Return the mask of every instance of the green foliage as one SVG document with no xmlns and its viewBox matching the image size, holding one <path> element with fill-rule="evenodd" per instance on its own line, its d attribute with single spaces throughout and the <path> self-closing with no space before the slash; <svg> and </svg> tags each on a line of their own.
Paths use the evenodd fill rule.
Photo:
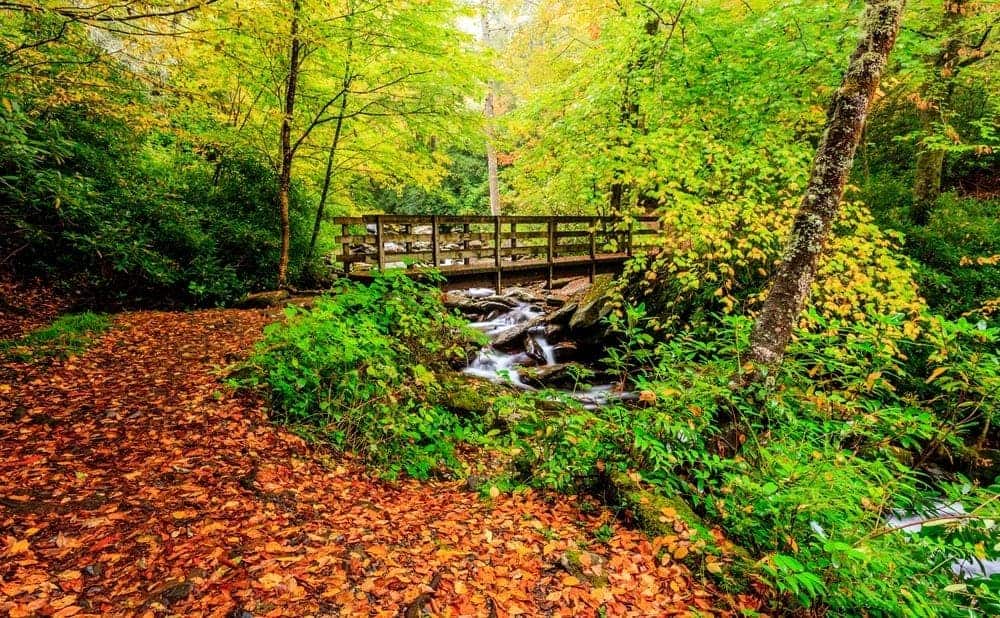
<svg viewBox="0 0 1000 618">
<path fill-rule="evenodd" d="M 107 316 L 87 312 L 79 314 L 62 315 L 51 324 L 27 334 L 20 338 L 0 341 L 0 358 L 21 362 L 37 361 L 51 359 L 63 359 L 83 353 L 92 343 L 97 336 L 111 327 L 111 319 Z"/>
<path fill-rule="evenodd" d="M 353 451 L 392 477 L 403 471 L 417 478 L 446 473 L 458 466 L 454 447 L 472 435 L 474 423 L 435 403 L 436 396 L 444 387 L 434 373 L 443 369 L 448 360 L 465 359 L 468 345 L 481 340 L 458 317 L 450 316 L 437 299 L 437 289 L 416 283 L 402 274 L 378 276 L 368 285 L 340 281 L 328 295 L 317 300 L 313 309 L 287 309 L 287 321 L 270 326 L 250 362 L 257 374 L 248 384 L 268 386 L 275 420 L 291 425 L 305 435 L 328 442 L 338 449 Z"/>
<path fill-rule="evenodd" d="M 408 185 L 398 190 L 383 188 L 371 193 L 372 211 L 380 210 L 392 214 L 415 215 L 450 215 L 473 214 L 480 215 L 489 213 L 489 193 L 485 155 L 483 153 L 455 150 L 450 154 L 451 162 L 448 173 L 443 179 L 440 186 L 430 190 L 414 185 Z M 365 198 L 360 194 L 356 199 L 363 204 Z"/>
<path fill-rule="evenodd" d="M 10 111 L 0 111 L 0 167 L 0 220 L 14 232 L 0 239 L 0 250 L 22 274 L 45 274 L 89 289 L 111 302 L 124 300 L 160 303 L 166 298 L 188 303 L 211 304 L 237 298 L 251 289 L 272 286 L 277 255 L 277 221 L 273 213 L 276 179 L 270 168 L 254 158 L 231 156 L 212 162 L 192 143 L 178 139 L 174 133 L 154 130 L 140 131 L 125 118 L 93 113 L 82 106 L 59 107 L 31 116 L 13 104 Z M 298 195 L 293 204 L 296 245 L 292 255 L 303 255 L 307 221 Z M 293 266 L 301 269 L 301 258 Z"/>
<path fill-rule="evenodd" d="M 815 331 L 801 331 L 773 385 L 732 389 L 751 324 L 744 318 L 728 318 L 658 343 L 636 335 L 648 320 L 640 308 L 626 308 L 619 323 L 629 339 L 610 359 L 632 358 L 631 382 L 645 405 L 636 409 L 614 404 L 593 412 L 582 410 L 552 414 L 547 394 L 508 403 L 518 421 L 507 438 L 525 482 L 572 492 L 597 488 L 616 473 L 636 471 L 660 493 L 682 496 L 757 559 L 757 575 L 775 587 L 784 608 L 822 606 L 835 615 L 959 616 L 996 609 L 1000 587 L 996 580 L 959 580 L 949 564 L 1000 557 L 994 531 L 1000 512 L 1000 485 L 987 478 L 981 486 L 960 477 L 955 483 L 933 483 L 918 468 L 947 445 L 954 452 L 996 420 L 1000 374 L 996 346 L 1000 332 L 982 324 L 929 318 L 918 336 L 900 339 L 897 328 L 811 316 Z M 889 517 L 903 513 L 931 513 L 934 503 L 961 503 L 967 516 L 940 518 L 918 532 L 894 530 Z"/>
<path fill-rule="evenodd" d="M 883 194 L 872 210 L 883 226 L 900 231 L 906 237 L 902 249 L 919 265 L 915 272 L 915 277 L 928 303 L 934 310 L 952 317 L 974 310 L 988 300 L 1000 297 L 1000 268 L 990 263 L 979 264 L 976 260 L 1000 254 L 1000 199 L 982 200 L 971 198 L 961 198 L 952 193 L 942 195 L 932 213 L 929 223 L 925 226 L 911 224 L 907 215 L 910 202 L 909 187 L 885 181 L 873 185 L 870 191 Z"/>
</svg>

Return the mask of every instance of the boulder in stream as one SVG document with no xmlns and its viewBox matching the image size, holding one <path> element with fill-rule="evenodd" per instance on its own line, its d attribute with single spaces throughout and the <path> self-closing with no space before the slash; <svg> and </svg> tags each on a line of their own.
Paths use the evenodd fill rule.
<svg viewBox="0 0 1000 618">
<path fill-rule="evenodd" d="M 615 288 L 614 280 L 609 276 L 600 276 L 581 298 L 569 322 L 569 326 L 572 331 L 585 331 L 590 330 L 599 325 L 601 320 L 611 313 L 612 296 Z"/>
<path fill-rule="evenodd" d="M 556 363 L 564 363 L 576 360 L 579 354 L 579 351 L 577 343 L 570 341 L 564 341 L 553 346 L 552 351 Z"/>
<path fill-rule="evenodd" d="M 539 326 L 544 325 L 546 316 L 540 314 L 539 316 L 512 326 L 495 336 L 492 342 L 492 346 L 499 350 L 509 351 L 521 348 L 526 338 L 529 334 L 531 330 Z"/>
<path fill-rule="evenodd" d="M 511 298 L 521 302 L 532 304 L 539 304 L 544 302 L 544 298 L 528 289 L 517 287 L 513 287 L 504 291 L 503 296 L 507 298 Z"/>
<path fill-rule="evenodd" d="M 522 382 L 533 387 L 543 389 L 549 388 L 558 389 L 572 389 L 577 384 L 576 370 L 583 368 L 574 363 L 559 364 L 547 365 L 524 369 L 520 375 Z"/>
</svg>

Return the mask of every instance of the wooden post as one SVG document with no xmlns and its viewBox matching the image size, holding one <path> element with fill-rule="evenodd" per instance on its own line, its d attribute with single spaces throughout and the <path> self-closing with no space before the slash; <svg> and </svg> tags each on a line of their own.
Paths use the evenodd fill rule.
<svg viewBox="0 0 1000 618">
<path fill-rule="evenodd" d="M 341 224 L 342 243 L 343 265 L 345 274 L 349 274 L 351 269 L 350 252 L 350 248 L 351 246 L 349 237 L 350 235 L 350 226 L 346 224 Z"/>
<path fill-rule="evenodd" d="M 404 224 L 402 227 L 404 233 L 407 238 L 411 235 L 413 228 L 412 224 Z M 412 244 L 408 239 L 404 244 L 404 254 L 410 254 L 412 249 Z"/>
<path fill-rule="evenodd" d="M 590 272 L 589 279 L 592 284 L 596 279 L 596 271 L 597 267 L 596 258 L 596 232 L 598 224 L 597 219 L 593 219 L 589 233 L 589 242 Z"/>
<path fill-rule="evenodd" d="M 547 287 L 551 290 L 553 284 L 554 274 L 554 268 L 555 246 L 557 224 L 555 220 L 550 218 L 548 221 L 547 246 Z"/>
<path fill-rule="evenodd" d="M 502 294 L 501 258 L 501 231 L 500 217 L 496 216 L 494 219 L 494 265 L 496 272 L 496 288 L 497 294 Z"/>
<path fill-rule="evenodd" d="M 378 271 L 383 272 L 385 268 L 385 255 L 384 242 L 383 215 L 376 215 L 376 239 L 377 251 Z"/>
<path fill-rule="evenodd" d="M 511 261 L 514 262 L 514 257 L 515 251 L 517 247 L 516 231 L 517 225 L 516 221 L 511 221 L 510 225 L 511 241 L 510 239 L 511 255 Z"/>
<path fill-rule="evenodd" d="M 464 239 L 462 244 L 463 250 L 467 252 L 469 249 L 469 241 L 468 237 L 470 233 L 470 225 L 467 223 L 463 224 L 463 229 Z M 463 257 L 463 263 L 468 266 L 471 262 L 471 259 L 468 257 Z"/>
<path fill-rule="evenodd" d="M 633 241 L 633 222 L 630 221 L 628 225 L 626 240 L 626 254 L 628 257 L 632 257 L 633 247 L 632 248 Z"/>
<path fill-rule="evenodd" d="M 438 234 L 438 216 L 434 214 L 431 218 L 432 222 L 432 264 L 435 269 L 438 268 L 440 260 L 439 259 Z"/>
</svg>

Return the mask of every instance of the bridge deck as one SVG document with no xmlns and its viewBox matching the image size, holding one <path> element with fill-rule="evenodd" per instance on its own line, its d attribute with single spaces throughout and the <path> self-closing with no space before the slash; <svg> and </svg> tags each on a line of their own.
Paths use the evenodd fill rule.
<svg viewBox="0 0 1000 618">
<path fill-rule="evenodd" d="M 341 226 L 341 234 L 335 239 L 342 249 L 335 259 L 352 278 L 367 279 L 377 270 L 405 269 L 409 274 L 418 275 L 429 269 L 437 270 L 445 277 L 448 286 L 481 284 L 501 287 L 504 282 L 511 283 L 568 276 L 594 276 L 599 273 L 617 271 L 635 250 L 651 246 L 659 232 L 659 220 L 655 217 L 639 217 L 626 220 L 606 217 L 588 217 L 530 216 L 520 217 L 371 215 L 362 217 L 334 219 L 334 224 Z"/>
</svg>

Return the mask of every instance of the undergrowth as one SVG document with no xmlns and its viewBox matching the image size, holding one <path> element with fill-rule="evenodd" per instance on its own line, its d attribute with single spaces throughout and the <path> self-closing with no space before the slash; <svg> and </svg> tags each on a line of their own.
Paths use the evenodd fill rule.
<svg viewBox="0 0 1000 618">
<path fill-rule="evenodd" d="M 61 316 L 48 326 L 43 327 L 16 339 L 0 341 L 0 358 L 21 362 L 35 362 L 50 359 L 60 359 L 80 354 L 90 347 L 96 337 L 111 327 L 111 319 L 105 315 L 86 312 Z"/>
<path fill-rule="evenodd" d="M 924 316 L 918 329 L 902 328 L 903 316 L 841 321 L 813 313 L 789 350 L 782 369 L 755 387 L 733 388 L 752 323 L 745 317 L 715 316 L 702 326 L 666 335 L 652 332 L 644 307 L 624 307 L 609 320 L 621 343 L 606 353 L 605 366 L 638 395 L 638 403 L 613 403 L 592 412 L 556 392 L 510 393 L 458 411 L 443 401 L 450 359 L 463 360 L 478 338 L 442 307 L 435 289 L 387 275 L 368 287 L 346 282 L 310 310 L 289 309 L 287 323 L 271 326 L 251 362 L 259 376 L 250 382 L 269 385 L 275 418 L 310 437 L 356 453 L 391 477 L 403 472 L 418 478 L 461 471 L 455 450 L 463 442 L 506 453 L 510 465 L 492 482 L 490 493 L 526 485 L 574 493 L 602 493 L 618 479 L 633 479 L 652 495 L 683 500 L 671 513 L 690 512 L 701 526 L 717 527 L 749 556 L 749 576 L 774 590 L 773 612 L 800 615 L 806 611 L 839 616 L 976 616 L 1000 612 L 1000 578 L 960 577 L 1000 555 L 995 523 L 1000 516 L 1000 484 L 981 467 L 967 466 L 968 476 L 954 472 L 994 448 L 1000 371 L 997 349 L 1000 332 L 986 323 Z M 715 552 L 692 536 L 691 551 Z M 714 556 L 703 564 L 714 574 L 720 564 Z M 948 466 L 952 473 L 928 473 Z"/>
<path fill-rule="evenodd" d="M 454 444 L 477 431 L 474 419 L 463 418 L 435 402 L 435 395 L 444 388 L 435 375 L 452 361 L 465 362 L 467 351 L 483 341 L 457 317 L 449 315 L 440 301 L 438 290 L 401 274 L 378 277 L 369 286 L 342 280 L 310 309 L 287 308 L 286 321 L 268 327 L 250 362 L 255 376 L 241 382 L 245 386 L 267 385 L 275 418 L 309 439 L 320 440 L 339 449 L 355 453 L 393 478 L 403 471 L 419 479 L 458 468 Z"/>
<path fill-rule="evenodd" d="M 721 318 L 712 328 L 656 342 L 641 332 L 642 308 L 627 308 L 618 325 L 630 338 L 608 357 L 614 367 L 626 355 L 638 361 L 629 368 L 629 383 L 640 392 L 641 408 L 612 405 L 594 412 L 580 409 L 555 415 L 525 399 L 509 402 L 519 419 L 508 436 L 523 483 L 569 491 L 592 490 L 614 474 L 639 474 L 652 490 L 666 496 L 682 496 L 704 518 L 755 557 L 754 574 L 778 593 L 774 609 L 794 614 L 808 609 L 840 616 L 993 616 L 1000 608 L 1000 577 L 962 580 L 956 571 L 979 571 L 980 563 L 1000 557 L 995 525 L 1000 515 L 1000 487 L 995 478 L 931 477 L 925 464 L 973 447 L 995 421 L 1000 373 L 996 351 L 998 332 L 982 323 L 930 319 L 921 338 L 902 341 L 885 333 L 896 332 L 893 324 L 834 322 L 812 315 L 822 333 L 800 332 L 781 371 L 766 384 L 749 389 L 732 388 L 751 325 L 747 318 Z M 898 529 L 903 513 L 914 517 L 908 528 Z"/>
</svg>

